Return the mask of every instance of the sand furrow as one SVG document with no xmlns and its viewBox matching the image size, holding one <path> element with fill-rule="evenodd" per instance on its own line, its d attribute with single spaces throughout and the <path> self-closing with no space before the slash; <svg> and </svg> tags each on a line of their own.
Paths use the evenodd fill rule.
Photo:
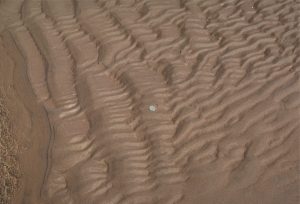
<svg viewBox="0 0 300 204">
<path fill-rule="evenodd" d="M 21 166 L 19 158 L 19 149 L 21 149 L 21 145 L 18 144 L 17 138 L 13 137 L 16 133 L 13 126 L 11 121 L 12 117 L 10 112 L 8 108 L 8 100 L 5 96 L 13 93 L 6 93 L 5 87 L 1 86 L 0 93 L 0 165 L 1 163 L 0 172 L 1 179 L 0 184 L 0 203 L 12 203 L 14 200 L 14 195 L 20 188 L 22 181 L 20 176 L 21 172 Z M 10 69 L 15 69 L 16 66 L 11 57 L 7 52 L 3 43 L 3 39 L 1 37 L 0 42 L 0 54 L 1 58 L 0 69 L 5 71 L 6 67 Z M 1 85 L 3 85 L 2 77 L 1 79 Z M 6 57 L 6 61 L 2 60 Z"/>
<path fill-rule="evenodd" d="M 92 114 L 93 121 L 92 124 L 92 128 L 95 127 L 95 135 L 96 139 L 100 136 L 99 140 L 111 145 L 110 148 L 111 159 L 113 169 L 121 168 L 125 170 L 123 173 L 118 175 L 113 179 L 124 180 L 122 187 L 123 188 L 130 184 L 128 180 L 126 180 L 132 173 L 137 177 L 138 175 L 134 174 L 134 171 L 130 171 L 131 167 L 136 159 L 144 166 L 148 167 L 152 164 L 148 160 L 149 155 L 152 153 L 148 151 L 149 144 L 148 140 L 138 137 L 129 122 L 133 116 L 131 110 L 135 106 L 136 106 L 132 99 L 124 89 L 114 80 L 108 76 L 104 75 L 94 75 L 87 78 L 87 86 L 86 90 L 89 90 L 91 98 L 90 97 L 91 104 L 87 104 L 87 107 L 92 107 L 86 110 Z M 152 183 L 150 173 L 146 168 L 142 170 L 146 173 L 143 177 L 146 181 L 150 179 L 150 183 L 148 183 L 137 185 L 141 191 L 145 187 Z M 101 129 L 97 128 L 97 118 L 101 119 L 101 126 L 106 127 Z M 115 160 L 121 162 L 115 167 Z M 123 141 L 120 144 L 116 141 Z M 104 122 L 102 118 L 107 118 Z M 95 83 L 100 81 L 103 83 Z"/>
<path fill-rule="evenodd" d="M 23 56 L 26 60 L 27 65 L 28 69 L 27 71 L 29 79 L 31 82 L 32 87 L 39 101 L 45 101 L 49 99 L 50 95 L 47 83 L 47 68 L 45 64 L 45 59 L 44 61 L 43 57 L 30 33 L 27 29 L 26 27 L 21 24 L 17 24 L 16 27 L 12 25 L 12 31 L 11 32 L 14 37 L 19 48 L 20 49 Z M 41 68 L 37 71 L 36 71 L 32 68 L 36 66 Z M 36 60 L 31 60 L 34 59 Z"/>
<path fill-rule="evenodd" d="M 63 172 L 70 168 L 81 161 L 89 157 L 91 148 L 91 142 L 86 137 L 88 133 L 89 123 L 87 120 L 85 113 L 81 112 L 76 90 L 73 85 L 75 80 L 74 75 L 74 63 L 71 55 L 57 31 L 54 27 L 53 22 L 43 14 L 41 1 L 32 1 L 33 5 L 24 5 L 24 11 L 28 10 L 34 6 L 36 14 L 35 16 L 28 15 L 24 12 L 24 19 L 36 40 L 40 48 L 43 48 L 42 53 L 47 56 L 47 64 L 49 72 L 47 74 L 47 80 L 51 94 L 51 101 L 47 101 L 44 103 L 53 121 L 54 136 L 54 141 L 50 151 L 52 155 L 52 160 L 49 167 L 51 170 L 49 171 L 47 185 L 50 187 L 46 190 L 52 199 L 55 200 L 64 198 L 65 202 L 72 203 L 74 202 L 66 188 L 66 179 Z M 65 128 L 72 128 L 72 126 L 78 127 L 67 133 Z M 67 157 L 61 157 L 67 152 L 74 152 Z M 48 46 L 42 47 L 41 43 L 46 42 Z M 67 149 L 65 148 L 65 144 L 69 144 Z M 60 83 L 59 81 L 64 81 L 64 84 Z M 75 162 L 74 158 L 79 159 Z M 54 104 L 50 104 L 52 100 Z"/>
<path fill-rule="evenodd" d="M 105 96 L 100 93 L 104 92 L 107 93 L 112 90 L 120 88 L 118 87 L 114 88 L 113 81 L 109 82 L 109 76 L 102 75 L 94 79 L 90 77 L 86 78 L 87 88 L 92 91 L 90 93 L 92 97 L 90 101 L 94 101 L 95 106 L 93 112 L 94 112 L 93 117 L 103 117 L 108 116 L 104 112 L 97 116 L 94 111 L 100 109 L 106 109 L 109 115 L 109 118 L 112 118 L 111 122 L 107 121 L 107 126 L 110 127 L 108 131 L 102 130 L 101 132 L 107 134 L 111 134 L 111 138 L 114 138 L 119 140 L 123 140 L 122 137 L 123 137 L 125 141 L 134 139 L 124 146 L 120 145 L 111 147 L 111 159 L 110 163 L 115 163 L 114 160 L 118 161 L 120 156 L 125 160 L 120 164 L 121 166 L 111 167 L 114 168 L 120 168 L 124 169 L 124 172 L 113 179 L 124 180 L 124 178 L 133 176 L 137 179 L 139 175 L 135 173 L 134 169 L 130 168 L 135 166 L 133 162 L 135 158 L 139 161 L 144 163 L 141 164 L 146 168 L 150 166 L 147 161 L 147 157 L 141 160 L 138 158 L 144 158 L 135 154 L 134 151 L 127 148 L 127 146 L 138 144 L 138 146 L 144 148 L 148 146 L 144 144 L 136 141 L 132 143 L 135 139 L 135 133 L 131 133 L 129 128 L 125 126 L 119 132 L 118 129 L 122 126 L 119 126 L 129 118 L 120 117 L 120 115 L 126 116 L 131 113 L 125 110 L 130 107 L 131 102 L 127 105 L 125 100 L 125 107 L 121 102 L 121 105 L 118 101 L 120 97 L 114 97 L 110 95 Z M 128 193 L 134 192 L 138 190 L 138 192 L 151 189 L 153 186 L 151 179 L 149 184 L 143 182 L 147 182 L 150 178 L 147 170 L 141 170 L 146 173 L 141 179 L 134 183 L 136 186 L 137 190 L 133 189 Z M 116 149 L 128 149 L 129 154 L 126 154 L 130 157 L 127 159 L 122 155 L 116 154 Z M 101 86 L 94 86 L 94 84 L 97 84 L 97 81 L 104 81 L 108 83 L 107 86 L 104 82 Z M 123 188 L 132 182 L 125 181 L 121 188 Z M 77 48 L 76 50 L 79 50 L 79 46 L 73 43 L 72 49 Z M 112 110 L 108 103 L 112 104 L 116 104 Z M 96 121 L 91 123 L 94 125 L 91 128 L 96 125 Z M 59 19 L 58 23 L 64 24 Z M 84 55 L 84 53 L 82 52 L 79 54 Z M 97 93 L 97 95 L 93 96 L 94 93 Z M 117 113 L 112 113 L 115 112 L 115 108 L 117 111 Z M 60 31 L 64 33 L 64 29 Z M 69 44 L 72 44 L 71 39 Z M 121 91 L 121 96 L 124 95 Z M 111 142 L 115 143 L 113 139 Z M 89 194 L 85 194 L 86 197 Z M 99 93 L 101 97 L 98 96 Z M 116 103 L 114 101 L 117 99 Z M 116 129 L 113 127 L 116 126 Z M 94 198 L 97 200 L 97 197 Z M 100 106 L 100 104 L 104 104 Z"/>
<path fill-rule="evenodd" d="M 120 73 L 120 77 L 116 76 L 117 78 L 121 78 L 118 80 L 120 80 L 124 83 L 125 82 L 131 84 L 130 80 L 131 81 L 134 83 L 132 85 L 134 89 L 134 87 L 137 82 L 138 86 L 138 87 L 144 89 L 142 92 L 149 92 L 151 88 L 152 90 L 153 88 L 151 86 L 145 83 L 144 85 L 140 82 L 135 80 L 139 78 L 139 77 L 143 77 L 147 78 L 147 80 L 155 79 L 156 77 L 158 80 L 162 80 L 153 75 L 151 78 L 151 72 L 145 70 L 145 73 L 142 72 L 142 70 L 135 73 L 139 74 L 140 72 L 141 76 L 134 77 L 136 76 L 127 75 L 128 72 L 129 75 L 129 71 L 134 69 L 134 68 L 132 67 L 136 65 L 131 65 L 132 68 L 128 70 L 127 73 L 122 73 L 122 74 Z M 157 106 L 161 106 L 155 100 L 153 103 L 159 105 Z M 161 88 L 159 87 L 158 87 L 154 90 L 158 90 Z M 144 109 L 146 109 L 146 106 L 144 106 Z M 136 64 L 138 65 L 138 63 L 133 63 Z M 135 68 L 135 69 L 139 69 L 137 68 L 139 67 Z M 155 133 L 151 133 L 149 134 L 153 134 Z M 140 65 L 143 66 L 144 64 Z M 142 96 L 141 96 L 139 97 L 144 97 Z M 128 66 L 127 64 L 126 67 Z M 150 92 L 149 95 L 151 94 Z M 128 77 L 128 81 L 127 79 Z M 162 84 L 161 86 L 163 86 Z M 155 94 L 154 92 L 153 94 Z M 162 123 L 164 123 L 163 121 Z M 157 134 L 156 132 L 155 134 Z M 149 86 L 149 89 L 148 87 Z"/>
<path fill-rule="evenodd" d="M 28 164 L 33 164 L 33 158 L 44 159 L 31 174 L 24 161 L 20 162 L 25 168 L 27 178 L 22 180 L 22 192 L 16 195 L 16 203 L 58 203 L 79 204 L 84 203 L 141 204 L 168 203 L 172 204 L 199 203 L 266 203 L 297 203 L 299 182 L 297 178 L 300 123 L 299 61 L 299 2 L 292 0 L 232 0 L 228 1 L 210 0 L 12 0 L 0 0 L 0 51 L 9 55 L 0 58 L 0 79 L 11 77 L 3 67 L 13 65 L 13 88 L 20 96 L 20 103 L 16 103 L 17 111 L 23 117 L 13 118 L 23 135 L 33 138 L 30 149 L 20 160 L 30 158 Z M 0 92 L 8 93 L 5 87 L 10 87 L 8 79 L 1 83 Z M 26 111 L 22 113 L 21 103 L 26 103 Z M 26 89 L 29 99 L 25 99 L 26 93 L 21 92 Z M 33 118 L 29 124 L 27 118 Z"/>
<path fill-rule="evenodd" d="M 173 31 L 178 32 L 177 27 L 173 28 L 170 24 L 156 28 L 143 23 L 136 23 L 143 17 L 137 11 L 126 8 L 120 8 L 113 11 L 112 15 L 116 17 L 122 26 L 133 38 L 137 44 L 143 54 L 141 58 L 157 67 L 156 63 L 160 61 L 166 61 L 172 64 L 174 64 L 173 60 L 175 60 L 183 67 L 187 65 L 183 59 L 180 54 L 180 50 L 184 43 L 185 39 L 181 40 L 176 35 L 175 38 L 171 38 L 167 33 L 169 28 L 174 33 Z M 184 79 L 188 72 L 181 70 L 174 68 L 168 73 L 172 79 L 171 83 L 176 82 Z M 123 18 L 129 13 L 132 15 L 131 18 Z M 132 58 L 132 55 L 126 55 L 126 58 Z"/>
</svg>

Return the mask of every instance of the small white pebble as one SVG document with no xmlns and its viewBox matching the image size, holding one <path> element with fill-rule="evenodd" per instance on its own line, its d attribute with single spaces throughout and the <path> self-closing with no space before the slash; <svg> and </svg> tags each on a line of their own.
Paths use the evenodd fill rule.
<svg viewBox="0 0 300 204">
<path fill-rule="evenodd" d="M 149 109 L 151 112 L 155 112 L 157 108 L 156 107 L 155 105 L 151 105 L 150 104 Z"/>
</svg>

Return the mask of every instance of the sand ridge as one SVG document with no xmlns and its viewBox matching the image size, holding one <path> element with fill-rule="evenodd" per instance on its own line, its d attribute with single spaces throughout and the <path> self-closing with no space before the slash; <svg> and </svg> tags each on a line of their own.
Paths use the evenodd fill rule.
<svg viewBox="0 0 300 204">
<path fill-rule="evenodd" d="M 18 53 L 22 59 L 30 87 L 34 94 L 33 100 L 41 107 L 36 113 L 46 111 L 47 117 L 40 115 L 50 125 L 41 125 L 40 131 L 45 130 L 41 137 L 45 142 L 40 142 L 45 168 L 39 168 L 44 177 L 31 182 L 42 183 L 39 196 L 46 203 L 126 203 L 130 204 L 155 203 L 266 203 L 297 203 L 299 199 L 299 135 L 300 131 L 299 54 L 299 17 L 300 3 L 292 0 L 234 0 L 230 1 L 172 0 L 14 0 L 0 2 L 1 32 L 9 36 L 15 48 L 11 48 L 11 54 Z M 155 107 L 155 111 L 150 110 L 151 105 Z M 36 200 L 29 203 L 40 203 Z M 27 202 L 29 198 L 21 198 Z"/>
<path fill-rule="evenodd" d="M 38 203 L 42 204 L 43 202 L 40 196 L 40 192 L 45 175 L 46 165 L 46 153 L 48 150 L 49 125 L 47 116 L 41 105 L 37 104 L 36 99 L 30 85 L 24 65 L 23 57 L 18 52 L 14 42 L 8 32 L 1 33 L 0 48 L 0 81 L 1 99 L 3 102 L 6 117 L 8 121 L 4 127 L 4 130 L 8 130 L 9 134 L 3 134 L 7 137 L 6 140 L 11 141 L 11 145 L 3 148 L 14 149 L 13 159 L 14 163 L 10 168 L 14 172 L 14 176 L 17 180 L 17 185 L 11 186 L 15 196 L 11 196 L 11 203 Z M 9 184 L 8 180 L 4 180 L 2 176 L 0 181 Z M 10 197 L 5 196 L 0 198 L 6 200 Z M 1 158 L 6 158 L 6 154 L 1 154 Z"/>
</svg>

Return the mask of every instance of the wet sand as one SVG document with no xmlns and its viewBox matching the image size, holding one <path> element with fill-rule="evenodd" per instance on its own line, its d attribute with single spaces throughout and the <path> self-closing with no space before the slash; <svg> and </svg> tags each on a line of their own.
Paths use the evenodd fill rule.
<svg viewBox="0 0 300 204">
<path fill-rule="evenodd" d="M 299 78 L 300 64 L 300 2 L 293 0 L 234 0 L 228 1 L 212 0 L 13 0 L 0 0 L 0 140 L 0 178 L 0 203 L 25 204 L 225 204 L 299 204 L 300 186 L 299 180 L 300 90 Z"/>
</svg>

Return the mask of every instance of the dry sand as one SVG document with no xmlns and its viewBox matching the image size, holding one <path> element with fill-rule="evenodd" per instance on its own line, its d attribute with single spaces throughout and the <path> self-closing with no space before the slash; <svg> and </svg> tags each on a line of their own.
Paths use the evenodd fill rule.
<svg viewBox="0 0 300 204">
<path fill-rule="evenodd" d="M 0 0 L 0 203 L 21 204 L 254 204 L 298 204 L 300 192 L 299 174 L 300 96 L 299 72 L 300 68 L 300 1 L 296 0 Z"/>
<path fill-rule="evenodd" d="M 8 115 L 8 111 L 0 98 L 0 157 L 1 158 L 0 165 L 0 174 L 1 178 L 0 183 L 0 203 L 3 204 L 11 202 L 12 197 L 16 192 L 20 175 L 19 165 L 17 159 L 18 146 L 12 132 L 11 126 Z"/>
</svg>

